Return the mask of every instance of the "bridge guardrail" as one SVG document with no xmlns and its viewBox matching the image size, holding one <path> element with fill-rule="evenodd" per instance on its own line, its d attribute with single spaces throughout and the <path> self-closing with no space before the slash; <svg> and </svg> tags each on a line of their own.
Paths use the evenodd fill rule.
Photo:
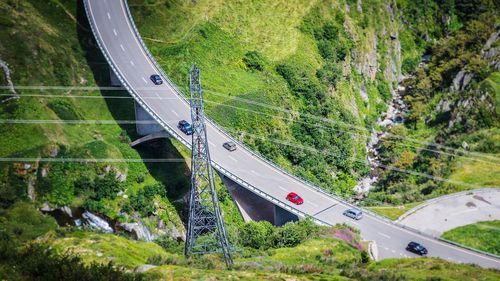
<svg viewBox="0 0 500 281">
<path fill-rule="evenodd" d="M 417 234 L 452 244 L 466 249 L 497 258 L 498 256 L 475 249 L 450 241 L 423 233 L 415 229 L 404 226 L 366 209 L 347 202 L 339 195 L 330 193 L 315 186 L 307 180 L 292 174 L 284 170 L 266 158 L 250 149 L 245 145 L 234 138 L 226 132 L 212 120 L 205 119 L 230 139 L 244 148 L 253 155 L 270 165 L 278 171 L 306 185 L 316 191 L 332 197 L 343 204 L 352 207 L 363 209 L 363 212 L 394 225 L 408 230 Z M 152 117 L 156 121 L 178 140 L 188 147 L 191 145 L 159 118 L 159 115 L 147 106 L 144 101 L 128 84 L 119 73 L 114 63 L 103 46 L 103 43 L 95 36 L 100 49 L 116 75 L 122 84 L 127 90 L 136 100 Z M 262 191 L 223 168 L 219 165 L 212 161 L 212 165 L 223 173 L 239 183 L 245 185 L 258 195 L 267 199 L 283 208 L 303 217 L 311 217 L 315 222 L 326 225 L 332 225 L 321 220 L 314 218 L 307 214 L 295 208 L 283 203 L 282 201 L 269 194 Z M 149 58 L 159 72 L 180 98 L 189 103 L 182 93 L 169 78 L 164 72 L 158 64 L 143 41 L 132 17 L 128 4 L 126 0 L 122 0 L 128 17 L 136 37 Z M 85 0 L 84 5 L 89 22 L 93 33 L 96 34 L 96 29 L 95 24 L 90 17 L 89 8 L 86 0 Z"/>
</svg>

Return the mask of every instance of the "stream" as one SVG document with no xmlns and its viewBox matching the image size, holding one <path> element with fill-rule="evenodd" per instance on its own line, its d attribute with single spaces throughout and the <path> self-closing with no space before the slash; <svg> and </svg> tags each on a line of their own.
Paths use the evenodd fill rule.
<svg viewBox="0 0 500 281">
<path fill-rule="evenodd" d="M 407 107 L 402 99 L 406 89 L 403 86 L 399 85 L 395 91 L 389 104 L 387 111 L 381 114 L 377 121 L 377 126 L 375 126 L 370 135 L 369 141 L 366 147 L 367 154 L 367 158 L 370 168 L 370 173 L 358 182 L 354 189 L 359 194 L 367 194 L 374 186 L 378 179 L 380 170 L 381 161 L 379 151 L 380 140 L 387 134 L 387 129 L 397 124 L 403 123 L 407 111 Z M 383 129 L 383 131 L 377 130 L 377 128 Z"/>
</svg>

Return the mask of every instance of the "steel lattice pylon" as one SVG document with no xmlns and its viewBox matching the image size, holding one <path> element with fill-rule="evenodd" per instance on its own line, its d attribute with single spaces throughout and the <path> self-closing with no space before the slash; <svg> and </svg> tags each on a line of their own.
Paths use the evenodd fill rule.
<svg viewBox="0 0 500 281">
<path fill-rule="evenodd" d="M 207 139 L 206 128 L 204 119 L 202 90 L 200 81 L 199 70 L 194 64 L 190 71 L 190 97 L 191 113 L 193 134 L 192 135 L 192 168 L 188 230 L 185 248 L 185 255 L 189 256 L 193 254 L 202 254 L 214 251 L 218 244 L 227 265 L 232 264 L 232 255 L 220 209 L 217 193 L 215 187 Z"/>
</svg>

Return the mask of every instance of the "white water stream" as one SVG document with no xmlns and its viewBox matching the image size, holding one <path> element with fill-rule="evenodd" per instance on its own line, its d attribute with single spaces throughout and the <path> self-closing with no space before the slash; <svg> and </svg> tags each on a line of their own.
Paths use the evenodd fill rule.
<svg viewBox="0 0 500 281">
<path fill-rule="evenodd" d="M 377 130 L 377 128 L 389 128 L 404 121 L 404 118 L 407 111 L 407 107 L 403 101 L 403 96 L 405 88 L 401 86 L 398 86 L 389 105 L 388 110 L 384 113 L 382 113 L 377 122 L 377 126 L 372 130 L 369 141 L 366 147 L 367 154 L 367 158 L 370 168 L 370 174 L 360 180 L 354 188 L 358 194 L 367 194 L 377 181 L 379 172 L 380 161 L 378 149 L 380 141 L 387 133 L 384 131 Z"/>
</svg>

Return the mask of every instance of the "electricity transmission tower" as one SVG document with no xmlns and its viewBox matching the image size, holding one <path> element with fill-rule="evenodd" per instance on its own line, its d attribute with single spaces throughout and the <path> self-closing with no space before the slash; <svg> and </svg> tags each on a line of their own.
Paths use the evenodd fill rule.
<svg viewBox="0 0 500 281">
<path fill-rule="evenodd" d="M 206 128 L 204 119 L 202 89 L 200 81 L 199 70 L 194 64 L 190 71 L 190 100 L 192 124 L 193 131 L 192 138 L 192 167 L 188 230 L 185 248 L 185 255 L 189 256 L 193 254 L 201 254 L 213 252 L 216 247 L 220 248 L 226 264 L 228 265 L 233 263 L 232 256 L 223 220 L 221 214 L 218 197 L 216 192 L 207 139 Z"/>
</svg>

